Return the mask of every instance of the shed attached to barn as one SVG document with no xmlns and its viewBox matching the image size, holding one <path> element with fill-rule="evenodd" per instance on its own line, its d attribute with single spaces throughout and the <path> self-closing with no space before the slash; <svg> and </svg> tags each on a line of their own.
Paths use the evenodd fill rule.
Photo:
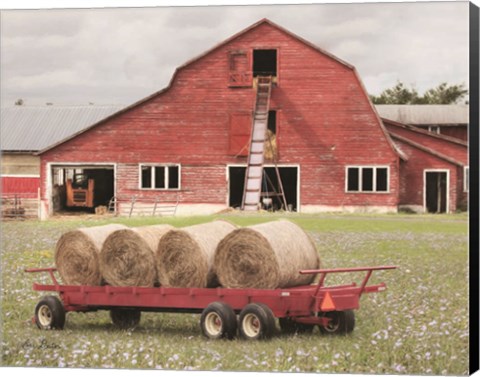
<svg viewBox="0 0 480 377">
<path fill-rule="evenodd" d="M 400 162 L 400 179 L 399 208 L 416 212 L 443 213 L 454 212 L 460 210 L 467 211 L 469 186 L 468 179 L 468 144 L 454 137 L 446 136 L 389 120 L 383 119 L 385 125 L 396 146 L 407 157 Z"/>
<path fill-rule="evenodd" d="M 452 137 L 468 142 L 469 105 L 461 104 L 449 104 L 445 105 L 439 104 L 431 105 L 376 105 L 376 108 L 381 117 L 412 126 L 434 133 Z"/>
<path fill-rule="evenodd" d="M 22 201 L 22 205 L 38 198 L 40 186 L 40 158 L 37 154 L 39 151 L 57 143 L 64 139 L 73 135 L 113 113 L 117 112 L 122 106 L 100 106 L 96 105 L 84 106 L 23 106 L 2 107 L 0 111 L 1 153 L 1 190 L 3 199 L 9 201 L 15 200 Z M 73 171 L 62 172 L 61 178 L 73 175 Z"/>
</svg>

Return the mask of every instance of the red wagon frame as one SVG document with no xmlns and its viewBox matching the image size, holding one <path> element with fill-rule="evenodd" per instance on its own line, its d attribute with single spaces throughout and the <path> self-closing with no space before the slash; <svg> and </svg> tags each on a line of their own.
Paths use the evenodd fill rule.
<svg viewBox="0 0 480 377">
<path fill-rule="evenodd" d="M 70 285 L 60 285 L 55 275 L 56 268 L 35 268 L 24 270 L 31 273 L 48 272 L 54 284 L 33 284 L 33 290 L 40 291 L 56 292 L 61 300 L 54 296 L 46 296 L 37 304 L 34 320 L 38 327 L 44 329 L 64 327 L 66 312 L 84 312 L 110 309 L 112 321 L 120 327 L 132 327 L 139 323 L 141 311 L 191 313 L 202 313 L 200 321 L 203 333 L 209 338 L 234 337 L 239 327 L 241 337 L 252 339 L 269 337 L 273 332 L 277 317 L 283 330 L 309 331 L 317 324 L 322 332 L 341 333 L 353 331 L 354 325 L 354 310 L 358 309 L 361 296 L 365 293 L 375 293 L 386 289 L 386 283 L 367 285 L 373 271 L 395 269 L 397 266 L 376 266 L 347 268 L 303 270 L 299 274 L 320 274 L 318 283 L 290 288 L 272 289 L 240 288 L 189 288 L 100 286 Z M 324 286 L 327 274 L 366 272 L 360 285 L 353 283 L 345 285 Z"/>
</svg>

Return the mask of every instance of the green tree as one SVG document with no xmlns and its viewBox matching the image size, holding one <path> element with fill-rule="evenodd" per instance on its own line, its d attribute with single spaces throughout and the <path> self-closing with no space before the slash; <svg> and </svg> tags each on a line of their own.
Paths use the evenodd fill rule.
<svg viewBox="0 0 480 377">
<path fill-rule="evenodd" d="M 435 88 L 430 89 L 425 93 L 423 97 L 424 103 L 431 104 L 452 104 L 457 103 L 464 97 L 468 94 L 468 90 L 465 88 L 464 84 L 456 85 L 449 85 L 445 82 L 439 85 Z"/>
<path fill-rule="evenodd" d="M 407 104 L 414 103 L 418 95 L 415 89 L 410 89 L 406 88 L 402 82 L 398 82 L 394 87 L 384 90 L 379 97 L 371 96 L 372 102 L 376 104 Z"/>
<path fill-rule="evenodd" d="M 398 82 L 394 87 L 385 90 L 378 96 L 371 95 L 370 98 L 374 104 L 453 104 L 457 103 L 461 100 L 468 94 L 468 90 L 466 89 L 464 84 L 450 85 L 448 83 L 444 82 L 433 88 L 426 91 L 423 96 L 419 96 L 418 92 L 413 88 L 407 88 L 402 82 Z"/>
</svg>

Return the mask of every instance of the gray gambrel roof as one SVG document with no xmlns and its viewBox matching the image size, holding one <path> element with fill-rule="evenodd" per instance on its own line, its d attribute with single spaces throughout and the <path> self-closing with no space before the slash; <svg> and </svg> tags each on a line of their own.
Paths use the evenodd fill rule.
<svg viewBox="0 0 480 377">
<path fill-rule="evenodd" d="M 122 109 L 124 106 L 113 105 L 109 106 L 90 105 L 88 106 L 17 106 L 1 108 L 0 113 L 0 131 L 1 151 L 24 151 L 35 152 L 41 150 L 61 141 L 94 124 L 114 113 Z"/>
<path fill-rule="evenodd" d="M 469 120 L 469 105 L 375 105 L 375 107 L 380 116 L 380 117 L 392 120 L 400 123 L 412 125 L 467 125 Z"/>
<path fill-rule="evenodd" d="M 36 152 L 52 146 L 69 138 L 124 108 L 124 106 L 117 105 L 60 106 L 17 106 L 1 108 L 0 113 L 0 133 L 1 151 L 7 151 L 18 152 L 23 151 Z M 427 124 L 432 125 L 447 125 L 468 124 L 469 109 L 468 105 L 375 105 L 377 111 L 381 117 L 401 123 L 415 125 Z"/>
</svg>

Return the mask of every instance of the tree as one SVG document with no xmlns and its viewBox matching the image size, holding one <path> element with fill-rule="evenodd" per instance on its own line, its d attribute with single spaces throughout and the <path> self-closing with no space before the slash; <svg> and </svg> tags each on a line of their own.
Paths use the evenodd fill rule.
<svg viewBox="0 0 480 377">
<path fill-rule="evenodd" d="M 426 104 L 449 104 L 458 103 L 464 96 L 468 94 L 468 90 L 465 88 L 464 84 L 447 86 L 449 85 L 445 82 L 439 85 L 435 88 L 430 89 L 424 94 L 423 98 Z"/>
<path fill-rule="evenodd" d="M 384 90 L 379 97 L 371 96 L 372 102 L 376 104 L 409 104 L 415 102 L 418 95 L 415 89 L 409 89 L 405 87 L 403 83 L 397 82 L 395 86 L 389 89 Z"/>
<path fill-rule="evenodd" d="M 436 87 L 426 91 L 423 96 L 419 96 L 418 92 L 413 88 L 406 88 L 402 82 L 398 82 L 394 87 L 384 90 L 378 97 L 371 95 L 370 98 L 374 104 L 453 104 L 457 103 L 468 94 L 468 90 L 466 89 L 464 84 L 450 85 L 445 82 L 442 83 Z"/>
<path fill-rule="evenodd" d="M 15 102 L 15 106 L 22 106 L 24 104 L 24 100 L 20 98 L 21 99 L 17 99 Z"/>
</svg>

